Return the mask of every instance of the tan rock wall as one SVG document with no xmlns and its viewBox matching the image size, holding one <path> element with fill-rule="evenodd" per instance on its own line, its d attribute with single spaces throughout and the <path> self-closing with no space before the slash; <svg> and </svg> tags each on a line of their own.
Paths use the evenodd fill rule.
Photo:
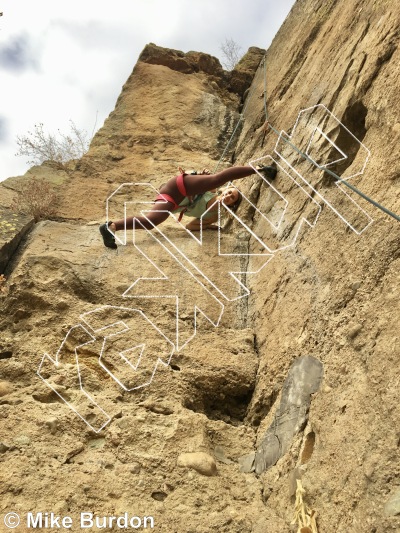
<svg viewBox="0 0 400 533">
<path fill-rule="evenodd" d="M 295 240 L 295 245 L 279 252 L 251 284 L 252 290 L 249 305 L 249 323 L 255 324 L 260 362 L 256 387 L 248 413 L 248 420 L 259 421 L 264 405 L 271 402 L 292 361 L 300 355 L 309 354 L 320 359 L 325 366 L 325 385 L 312 401 L 307 432 L 313 433 L 313 453 L 304 466 L 303 482 L 310 504 L 319 514 L 318 522 L 322 531 L 346 530 L 353 531 L 389 531 L 398 527 L 397 519 L 384 517 L 384 506 L 390 494 L 395 494 L 398 475 L 398 431 L 400 416 L 397 398 L 399 341 L 397 333 L 399 306 L 394 294 L 398 293 L 399 222 L 348 192 L 375 221 L 360 235 L 355 234 L 325 203 L 315 228 L 306 227 Z M 399 66 L 399 20 L 391 2 L 298 2 L 267 53 L 267 88 L 269 121 L 276 129 L 290 132 L 300 110 L 323 102 L 341 122 L 359 137 L 371 153 L 365 172 L 350 182 L 395 213 L 400 214 L 398 158 Z M 290 455 L 261 477 L 269 506 L 285 517 L 288 501 L 282 498 L 291 468 L 302 464 L 300 441 Z M 298 223 L 311 201 L 285 182 L 282 172 L 275 186 L 291 202 L 282 231 L 275 232 L 275 245 L 290 243 L 298 228 Z M 299 162 L 298 154 L 286 149 L 283 154 L 323 197 L 337 202 L 342 192 L 335 190 L 330 177 L 312 169 L 307 162 Z M 242 136 L 237 151 L 239 160 L 255 159 L 273 151 L 277 136 L 270 130 L 261 149 L 263 132 L 250 127 Z M 263 106 L 254 99 L 246 111 L 259 128 L 264 118 Z M 268 210 L 270 192 L 262 187 L 259 193 L 259 203 Z M 360 151 L 343 175 L 349 176 L 360 163 Z M 272 412 L 260 425 L 258 443 L 271 420 Z M 257 96 L 264 90 L 261 76 L 256 91 Z M 277 155 L 272 154 L 284 170 L 288 168 Z M 256 232 L 265 222 L 259 219 L 254 226 Z M 276 222 L 274 208 L 270 206 L 271 221 Z"/>
</svg>

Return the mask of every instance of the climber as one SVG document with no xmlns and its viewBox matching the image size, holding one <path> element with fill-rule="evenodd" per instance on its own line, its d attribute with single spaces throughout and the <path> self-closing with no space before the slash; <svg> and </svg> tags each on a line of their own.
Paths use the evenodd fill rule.
<svg viewBox="0 0 400 533">
<path fill-rule="evenodd" d="M 180 214 L 178 220 L 180 222 L 183 215 L 195 219 L 185 225 L 188 230 L 194 231 L 198 231 L 202 228 L 203 229 L 217 230 L 219 227 L 213 224 L 218 220 L 218 204 L 222 203 L 229 208 L 229 210 L 235 212 L 241 203 L 242 196 L 239 190 L 234 187 L 228 187 L 218 191 L 214 190 L 205 192 L 194 197 L 185 197 L 177 209 L 173 209 L 172 213 Z"/>
<path fill-rule="evenodd" d="M 125 229 L 152 229 L 167 219 L 170 213 L 179 209 L 179 205 L 185 197 L 190 197 L 212 191 L 233 180 L 250 176 L 256 172 L 251 166 L 231 167 L 216 174 L 203 173 L 199 175 L 182 173 L 163 184 L 151 210 L 144 216 L 135 216 L 102 224 L 99 228 L 105 246 L 113 249 L 117 248 L 113 233 Z M 228 207 L 235 204 L 239 198 L 239 192 L 233 188 L 222 194 L 224 196 L 217 201 L 223 201 Z M 256 169 L 271 179 L 275 178 L 277 172 L 276 168 L 269 166 L 263 166 Z"/>
</svg>

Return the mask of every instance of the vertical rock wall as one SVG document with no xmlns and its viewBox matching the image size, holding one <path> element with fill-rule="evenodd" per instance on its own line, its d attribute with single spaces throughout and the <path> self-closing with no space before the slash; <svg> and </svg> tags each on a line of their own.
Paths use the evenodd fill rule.
<svg viewBox="0 0 400 533">
<path fill-rule="evenodd" d="M 263 106 L 253 98 L 245 112 L 252 120 L 244 129 L 236 150 L 239 160 L 246 161 L 271 154 L 281 168 L 274 186 L 288 203 L 283 214 L 282 199 L 266 187 L 250 183 L 248 190 L 275 227 L 266 229 L 265 220 L 253 210 L 253 228 L 278 250 L 271 261 L 251 283 L 248 321 L 256 326 L 259 363 L 256 386 L 245 421 L 259 425 L 257 440 L 259 446 L 276 411 L 268 411 L 293 361 L 301 355 L 312 355 L 324 363 L 324 385 L 312 401 L 307 425 L 302 437 L 289 453 L 261 477 L 266 505 L 285 517 L 289 500 L 282 497 L 295 468 L 303 470 L 302 481 L 309 502 L 319 515 L 318 522 L 322 531 L 390 531 L 400 527 L 390 500 L 398 498 L 399 461 L 399 343 L 398 330 L 399 308 L 399 222 L 371 205 L 343 186 L 339 189 L 329 174 L 317 169 L 283 141 L 276 144 L 281 129 L 292 135 L 299 111 L 323 103 L 358 140 L 329 123 L 325 132 L 346 155 L 348 159 L 327 168 L 344 177 L 359 173 L 367 154 L 358 141 L 371 151 L 363 173 L 348 181 L 396 214 L 400 215 L 398 142 L 399 136 L 399 17 L 392 2 L 308 2 L 297 2 L 268 51 L 266 62 L 268 119 L 273 127 L 265 136 L 260 127 L 265 118 Z M 291 139 L 300 146 L 312 135 L 306 121 L 300 122 L 304 130 Z M 317 154 L 328 159 L 335 149 L 321 138 Z M 345 192 L 374 220 L 363 232 L 369 218 L 359 210 L 357 215 Z M 265 87 L 261 76 L 255 79 L 254 93 L 261 96 Z M 315 226 L 300 225 L 302 217 Z M 307 187 L 300 176 L 304 177 L 314 188 Z M 338 214 L 353 224 L 352 229 Z"/>
</svg>

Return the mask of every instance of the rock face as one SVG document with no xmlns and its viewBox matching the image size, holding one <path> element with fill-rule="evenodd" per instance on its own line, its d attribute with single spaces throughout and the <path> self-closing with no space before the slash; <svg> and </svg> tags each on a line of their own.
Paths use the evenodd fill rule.
<svg viewBox="0 0 400 533">
<path fill-rule="evenodd" d="M 400 213 L 398 146 L 399 134 L 399 16 L 394 1 L 299 0 L 268 49 L 264 66 L 262 50 L 251 49 L 232 73 L 224 72 L 216 59 L 198 52 L 184 53 L 147 45 L 122 90 L 115 108 L 93 140 L 90 150 L 59 183 L 58 218 L 38 223 L 5 268 L 7 282 L 0 285 L 1 312 L 0 365 L 0 402 L 1 514 L 44 510 L 76 518 L 90 508 L 99 515 L 154 516 L 156 530 L 172 532 L 290 532 L 294 509 L 292 482 L 300 477 L 307 505 L 317 513 L 318 531 L 396 531 L 400 526 L 398 510 L 399 448 L 399 222 L 335 181 L 334 176 L 345 179 L 394 213 Z M 271 188 L 257 173 L 239 184 L 245 196 L 235 218 L 223 218 L 223 231 L 191 236 L 172 217 L 155 232 L 140 232 L 115 251 L 103 248 L 97 226 L 108 214 L 111 219 L 141 208 L 138 202 L 152 202 L 156 188 L 181 167 L 218 169 L 257 161 L 278 164 L 278 175 Z M 254 473 L 250 465 L 255 452 L 281 434 L 273 428 L 284 404 L 303 414 L 283 452 Z M 288 370 L 306 355 L 317 361 L 324 377 L 319 389 L 298 390 L 302 381 Z M 8 182 L 1 186 L 3 209 L 10 205 Z M 270 127 L 265 131 L 266 108 Z"/>
<path fill-rule="evenodd" d="M 267 470 L 277 462 L 279 458 L 285 455 L 292 443 L 294 437 L 306 426 L 307 416 L 310 405 L 310 395 L 318 391 L 322 380 L 322 363 L 316 359 L 308 356 L 302 356 L 295 361 L 291 368 L 282 388 L 280 404 L 275 414 L 274 421 L 268 429 L 255 455 L 255 473 L 260 474 Z"/>
<path fill-rule="evenodd" d="M 194 453 L 185 453 L 180 455 L 177 462 L 178 466 L 190 468 L 195 470 L 201 474 L 208 476 L 212 476 L 217 474 L 217 467 L 214 458 L 207 454 L 203 452 L 196 452 Z"/>
</svg>

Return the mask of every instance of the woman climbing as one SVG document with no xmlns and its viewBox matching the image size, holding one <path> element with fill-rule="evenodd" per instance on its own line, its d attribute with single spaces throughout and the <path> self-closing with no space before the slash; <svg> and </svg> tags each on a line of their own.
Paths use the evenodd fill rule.
<svg viewBox="0 0 400 533">
<path fill-rule="evenodd" d="M 115 250 L 117 247 L 113 233 L 125 229 L 152 229 L 166 220 L 171 212 L 179 209 L 179 205 L 185 197 L 190 197 L 212 191 L 231 181 L 249 176 L 257 172 L 250 166 L 238 166 L 236 167 L 231 167 L 216 174 L 205 174 L 196 175 L 182 173 L 175 177 L 169 179 L 160 189 L 160 193 L 156 198 L 152 209 L 144 216 L 135 216 L 102 224 L 99 229 L 103 239 L 104 245 Z M 232 205 L 238 200 L 239 194 L 237 190 L 232 188 L 223 199 L 225 205 Z M 274 167 L 269 166 L 265 166 L 257 169 L 271 179 L 274 179 L 277 171 Z"/>
<path fill-rule="evenodd" d="M 218 191 L 214 190 L 197 195 L 193 198 L 186 197 L 172 213 L 179 215 L 178 221 L 181 221 L 183 215 L 193 218 L 185 227 L 189 230 L 196 231 L 203 229 L 218 230 L 218 227 L 214 223 L 218 221 L 218 204 L 222 203 L 229 208 L 229 210 L 235 212 L 240 204 L 242 196 L 239 190 L 234 187 L 228 187 Z"/>
</svg>

